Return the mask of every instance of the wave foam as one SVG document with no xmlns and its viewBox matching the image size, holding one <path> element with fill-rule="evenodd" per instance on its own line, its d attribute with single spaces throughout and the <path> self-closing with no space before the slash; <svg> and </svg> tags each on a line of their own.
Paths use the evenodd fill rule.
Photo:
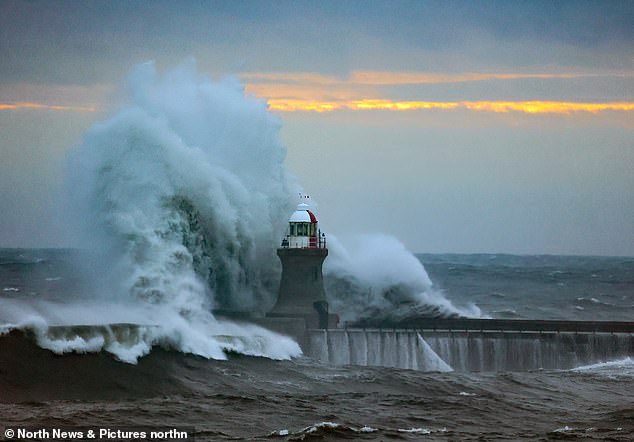
<svg viewBox="0 0 634 442">
<path fill-rule="evenodd" d="M 577 367 L 571 370 L 577 372 L 603 372 L 617 370 L 626 370 L 634 372 L 634 359 L 630 357 L 622 359 L 598 363 Z"/>
<path fill-rule="evenodd" d="M 334 311 L 338 311 L 344 321 L 354 321 L 361 318 L 367 318 L 398 321 L 410 317 L 481 317 L 481 310 L 473 304 L 463 307 L 456 306 L 434 287 L 422 263 L 395 238 L 391 236 L 377 234 L 349 237 L 346 245 L 331 235 L 329 245 L 332 252 L 324 267 L 327 293 L 337 294 L 330 299 Z"/>
<path fill-rule="evenodd" d="M 159 76 L 152 62 L 135 67 L 127 82 L 131 102 L 107 120 L 94 125 L 68 156 L 69 230 L 81 248 L 92 251 L 84 262 L 86 273 L 94 283 L 94 293 L 86 294 L 83 308 L 55 306 L 47 315 L 41 315 L 39 342 L 56 352 L 106 350 L 124 361 L 134 362 L 157 344 L 211 358 L 223 359 L 226 351 L 276 358 L 290 358 L 300 353 L 298 345 L 263 328 L 216 320 L 211 310 L 245 310 L 263 314 L 274 305 L 281 267 L 275 253 L 300 187 L 285 169 L 285 149 L 279 138 L 280 121 L 267 111 L 266 103 L 245 95 L 243 86 L 231 78 L 215 82 L 197 72 L 195 61 L 191 60 Z M 344 319 L 362 315 L 429 313 L 436 316 L 480 314 L 474 305 L 466 311 L 457 308 L 434 289 L 421 263 L 394 238 L 377 235 L 365 238 L 359 247 L 347 250 L 333 239 L 326 274 L 332 310 L 341 312 Z M 119 339 L 94 327 L 89 335 L 51 337 L 49 325 L 70 324 L 102 325 L 122 322 L 153 327 L 137 327 L 138 333 Z"/>
<path fill-rule="evenodd" d="M 91 353 L 106 351 L 122 362 L 137 363 L 139 358 L 149 353 L 155 345 L 212 359 L 227 359 L 226 352 L 232 352 L 281 360 L 302 355 L 299 345 L 291 339 L 254 325 L 242 325 L 215 319 L 210 315 L 204 316 L 208 321 L 192 320 L 174 314 L 170 308 L 156 306 L 80 303 L 69 305 L 36 300 L 28 304 L 14 300 L 0 300 L 0 331 L 7 333 L 14 329 L 31 331 L 39 346 L 59 354 L 70 353 Z M 9 324 L 8 317 L 21 318 L 18 322 Z"/>
<path fill-rule="evenodd" d="M 270 437 L 284 437 L 291 436 L 291 440 L 304 440 L 308 435 L 308 438 L 316 438 L 320 439 L 326 437 L 342 437 L 347 439 L 356 435 L 378 432 L 380 430 L 368 426 L 356 427 L 348 426 L 332 422 L 324 421 L 306 427 L 296 432 L 291 433 L 288 429 L 283 429 L 274 431 L 267 436 Z"/>
</svg>

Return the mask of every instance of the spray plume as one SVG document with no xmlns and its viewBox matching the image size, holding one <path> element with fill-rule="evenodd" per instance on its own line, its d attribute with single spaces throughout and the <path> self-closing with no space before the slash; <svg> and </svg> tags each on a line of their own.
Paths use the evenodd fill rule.
<svg viewBox="0 0 634 442">
<path fill-rule="evenodd" d="M 280 120 L 268 112 L 266 103 L 245 95 L 243 87 L 231 78 L 216 83 L 198 72 L 192 59 L 160 76 L 152 63 L 141 64 L 131 74 L 127 83 L 131 102 L 106 121 L 93 126 L 85 135 L 82 143 L 70 152 L 68 182 L 74 222 L 72 226 L 78 243 L 93 254 L 85 262 L 99 289 L 82 301 L 82 307 L 67 308 L 53 319 L 55 308 L 24 314 L 19 325 L 37 328 L 40 345 L 59 352 L 108 350 L 124 361 L 134 362 L 155 344 L 220 360 L 226 351 L 284 359 L 302 353 L 295 342 L 260 328 L 219 320 L 211 313 L 214 308 L 264 313 L 274 305 L 281 267 L 275 253 L 301 188 L 284 166 L 285 150 L 279 139 Z M 435 292 L 423 266 L 395 239 L 381 235 L 364 238 L 357 247 L 347 249 L 331 235 L 331 253 L 324 273 L 332 311 L 338 311 L 349 321 L 363 316 L 400 315 L 414 310 L 442 315 L 462 314 L 441 295 Z M 59 329 L 54 334 L 45 326 L 88 323 L 78 310 L 101 313 L 91 323 L 136 323 L 135 332 L 115 333 L 96 326 L 70 341 Z"/>
</svg>

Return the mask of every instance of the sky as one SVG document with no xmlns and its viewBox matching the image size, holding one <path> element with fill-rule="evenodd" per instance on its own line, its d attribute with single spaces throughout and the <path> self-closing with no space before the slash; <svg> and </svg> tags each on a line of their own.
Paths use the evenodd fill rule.
<svg viewBox="0 0 634 442">
<path fill-rule="evenodd" d="M 65 154 L 91 125 L 106 118 L 119 105 L 121 82 L 135 65 L 153 59 L 160 71 L 194 56 L 200 70 L 215 78 L 235 75 L 244 85 L 246 92 L 268 102 L 270 110 L 281 119 L 281 137 L 288 150 L 287 165 L 315 201 L 322 226 L 333 234 L 384 233 L 396 236 L 413 252 L 615 255 L 634 256 L 634 3 L 630 1 L 321 1 L 24 1 L 0 0 L 0 247 L 53 247 L 73 244 L 56 220 L 63 180 Z"/>
</svg>

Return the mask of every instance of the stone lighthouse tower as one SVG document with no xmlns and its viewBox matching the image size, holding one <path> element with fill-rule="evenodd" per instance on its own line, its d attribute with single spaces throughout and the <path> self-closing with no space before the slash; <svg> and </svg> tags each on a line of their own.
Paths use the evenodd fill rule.
<svg viewBox="0 0 634 442">
<path fill-rule="evenodd" d="M 307 204 L 301 202 L 289 220 L 288 232 L 277 251 L 282 264 L 282 273 L 277 302 L 268 317 L 304 318 L 308 327 L 328 328 L 328 306 L 323 285 L 322 265 L 328 254 L 325 235 L 319 231 L 317 219 Z"/>
</svg>

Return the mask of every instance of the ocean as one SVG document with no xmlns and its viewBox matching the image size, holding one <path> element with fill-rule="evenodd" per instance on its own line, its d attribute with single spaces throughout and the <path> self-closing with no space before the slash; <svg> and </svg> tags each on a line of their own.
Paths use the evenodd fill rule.
<svg viewBox="0 0 634 442">
<path fill-rule="evenodd" d="M 0 403 L 0 426 L 3 430 L 23 427 L 31 430 L 59 428 L 81 430 L 105 428 L 115 431 L 183 431 L 190 440 L 333 440 L 526 441 L 543 440 L 634 440 L 634 359 L 605 360 L 569 369 L 429 372 L 407 369 L 328 364 L 303 356 L 285 357 L 262 350 L 259 355 L 229 342 L 224 351 L 225 361 L 201 356 L 199 351 L 161 339 L 151 341 L 151 347 L 124 363 L 129 354 L 113 347 L 115 341 L 124 346 L 131 337 L 114 336 L 106 343 L 70 343 L 60 348 L 65 336 L 43 341 L 37 330 L 65 323 L 63 313 L 72 312 L 74 324 L 98 324 L 99 317 L 112 317 L 102 296 L 98 304 L 84 303 L 82 309 L 72 309 L 90 288 L 77 271 L 83 258 L 77 251 L 62 249 L 0 249 Z M 611 320 L 628 321 L 634 320 L 634 258 L 605 257 L 425 254 L 416 255 L 425 268 L 433 287 L 456 306 L 476 305 L 485 317 L 502 318 Z"/>
<path fill-rule="evenodd" d="M 497 254 L 443 255 L 419 254 L 419 258 L 436 286 L 451 299 L 459 304 L 474 303 L 482 309 L 483 313 L 494 318 L 634 321 L 634 258 L 538 255 L 524 256 Z"/>
</svg>

